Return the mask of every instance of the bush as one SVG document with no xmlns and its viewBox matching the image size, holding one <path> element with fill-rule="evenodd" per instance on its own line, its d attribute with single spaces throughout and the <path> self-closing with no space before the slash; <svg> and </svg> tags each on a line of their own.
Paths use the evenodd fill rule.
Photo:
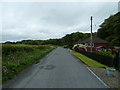
<svg viewBox="0 0 120 90">
<path fill-rule="evenodd" d="M 114 58 L 115 57 L 114 53 L 113 55 L 111 51 L 101 51 L 97 54 L 107 56 Z"/>
<path fill-rule="evenodd" d="M 2 47 L 2 55 L 6 55 L 5 56 L 10 54 L 13 53 L 13 54 L 17 52 L 21 52 L 25 51 L 28 52 L 33 51 L 34 47 L 33 49 L 32 46 L 24 45 L 19 45 L 7 44 L 3 44 Z"/>
<path fill-rule="evenodd" d="M 47 45 L 19 45 L 7 44 L 3 44 L 2 47 L 2 70 L 3 74 L 2 81 L 4 82 L 12 78 L 20 72 L 28 67 L 33 64 L 37 62 L 38 62 L 38 60 L 45 56 L 47 54 L 52 50 L 56 47 L 55 46 Z"/>
</svg>

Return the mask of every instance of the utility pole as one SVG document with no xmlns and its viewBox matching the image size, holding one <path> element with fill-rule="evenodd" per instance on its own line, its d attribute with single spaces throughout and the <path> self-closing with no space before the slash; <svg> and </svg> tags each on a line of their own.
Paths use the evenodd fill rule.
<svg viewBox="0 0 120 90">
<path fill-rule="evenodd" d="M 92 15 L 91 18 L 91 53 L 92 51 L 92 40 L 93 42 L 92 35 Z"/>
</svg>

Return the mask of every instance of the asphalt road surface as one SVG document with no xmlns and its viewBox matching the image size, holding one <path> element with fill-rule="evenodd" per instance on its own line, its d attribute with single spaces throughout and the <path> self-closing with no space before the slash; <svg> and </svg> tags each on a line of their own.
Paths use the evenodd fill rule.
<svg viewBox="0 0 120 90">
<path fill-rule="evenodd" d="M 40 63 L 35 64 L 26 70 L 24 71 L 15 78 L 12 80 L 3 85 L 3 88 L 38 88 L 106 88 L 106 86 L 102 83 L 87 69 L 85 65 L 84 65 L 80 62 L 73 56 L 72 56 L 68 50 L 60 47 L 54 50 L 46 56 L 46 57 L 41 60 L 40 59 Z"/>
</svg>

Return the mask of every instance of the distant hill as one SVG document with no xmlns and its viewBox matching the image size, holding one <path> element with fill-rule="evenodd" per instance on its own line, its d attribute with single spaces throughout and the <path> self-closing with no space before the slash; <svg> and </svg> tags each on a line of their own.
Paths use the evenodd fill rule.
<svg viewBox="0 0 120 90">
<path fill-rule="evenodd" d="M 116 46 L 120 46 L 120 12 L 116 14 L 111 16 L 107 19 L 105 19 L 104 23 L 101 24 L 99 30 L 98 28 L 97 36 L 101 38 L 110 42 L 110 45 L 111 47 Z"/>
<path fill-rule="evenodd" d="M 81 40 L 79 39 L 83 40 L 89 37 L 90 35 L 90 33 L 86 33 L 76 32 L 74 33 L 68 34 L 61 39 L 62 42 L 65 46 L 65 44 L 69 46 L 71 49 L 75 43 L 79 40 Z"/>
<path fill-rule="evenodd" d="M 54 39 L 42 40 L 25 40 L 14 42 L 6 42 L 6 44 L 22 44 L 35 45 L 43 45 L 50 44 L 62 46 L 66 45 L 70 48 L 72 48 L 72 47 L 79 39 L 83 40 L 89 37 L 90 35 L 90 33 L 86 33 L 76 32 L 74 33 L 68 34 L 63 37 L 58 39 Z"/>
</svg>

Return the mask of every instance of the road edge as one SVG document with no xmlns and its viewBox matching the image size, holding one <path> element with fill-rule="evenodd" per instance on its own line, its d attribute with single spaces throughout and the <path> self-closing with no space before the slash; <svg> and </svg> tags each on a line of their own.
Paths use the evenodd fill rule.
<svg viewBox="0 0 120 90">
<path fill-rule="evenodd" d="M 71 50 L 70 49 L 68 50 L 70 53 L 72 55 L 78 59 L 85 65 L 89 72 L 93 74 L 102 84 L 108 88 L 109 88 L 111 87 L 107 85 L 99 76 L 94 73 L 94 71 L 93 71 L 82 61 L 78 58 L 72 54 L 71 53 Z"/>
<path fill-rule="evenodd" d="M 108 88 L 111 88 L 99 77 L 88 67 L 86 67 L 89 71 L 90 72 L 99 80 L 102 84 Z"/>
</svg>

